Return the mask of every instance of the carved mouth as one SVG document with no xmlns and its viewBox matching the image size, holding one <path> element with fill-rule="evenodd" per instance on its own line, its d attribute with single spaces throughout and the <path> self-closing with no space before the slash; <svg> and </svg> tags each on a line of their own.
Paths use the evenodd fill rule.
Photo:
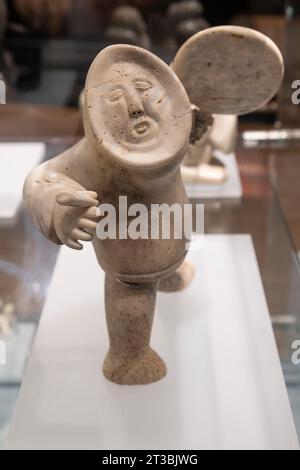
<svg viewBox="0 0 300 470">
<path fill-rule="evenodd" d="M 150 123 L 149 122 L 144 120 L 136 124 L 134 127 L 135 132 L 140 135 L 145 135 L 148 131 L 150 127 Z"/>
<path fill-rule="evenodd" d="M 122 141 L 122 145 L 128 149 L 137 149 L 137 145 L 141 150 L 142 146 L 147 145 L 147 149 L 151 145 L 157 145 L 158 137 L 158 125 L 154 119 L 150 117 L 143 116 L 141 118 L 133 120 L 129 123 L 128 130 L 124 135 L 125 139 Z"/>
</svg>

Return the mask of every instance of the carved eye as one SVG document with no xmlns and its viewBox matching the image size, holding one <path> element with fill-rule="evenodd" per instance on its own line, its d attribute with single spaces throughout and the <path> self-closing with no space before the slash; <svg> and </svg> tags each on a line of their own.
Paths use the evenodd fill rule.
<svg viewBox="0 0 300 470">
<path fill-rule="evenodd" d="M 110 101 L 115 101 L 121 98 L 123 94 L 123 90 L 120 88 L 118 88 L 116 89 L 111 92 L 110 93 L 108 97 Z"/>
<path fill-rule="evenodd" d="M 135 83 L 135 88 L 139 91 L 146 91 L 152 88 L 152 86 L 149 82 L 143 81 L 138 81 L 136 82 Z"/>
</svg>

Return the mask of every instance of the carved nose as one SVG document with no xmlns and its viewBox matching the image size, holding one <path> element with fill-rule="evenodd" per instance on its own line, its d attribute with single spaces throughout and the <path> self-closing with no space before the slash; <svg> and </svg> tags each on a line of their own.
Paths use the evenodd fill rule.
<svg viewBox="0 0 300 470">
<path fill-rule="evenodd" d="M 139 108 L 140 109 L 133 108 L 135 109 L 131 109 L 129 112 L 131 118 L 137 118 L 143 115 L 144 113 L 144 111 L 143 110 Z"/>
<path fill-rule="evenodd" d="M 139 97 L 133 94 L 129 96 L 128 97 L 128 108 L 129 116 L 132 118 L 137 118 L 143 115 L 144 113 L 144 108 L 142 103 Z"/>
</svg>

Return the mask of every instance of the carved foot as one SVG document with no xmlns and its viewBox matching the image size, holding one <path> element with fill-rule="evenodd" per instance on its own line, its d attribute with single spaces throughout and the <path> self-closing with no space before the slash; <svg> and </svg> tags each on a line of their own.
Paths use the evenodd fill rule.
<svg viewBox="0 0 300 470">
<path fill-rule="evenodd" d="M 161 280 L 158 285 L 158 290 L 162 292 L 173 292 L 180 291 L 184 289 L 189 286 L 193 279 L 195 275 L 196 270 L 195 266 L 191 261 L 185 260 L 175 272 L 169 276 Z"/>
<path fill-rule="evenodd" d="M 121 385 L 146 385 L 157 381 L 163 378 L 167 372 L 166 365 L 157 353 L 149 347 L 143 354 L 133 358 L 129 358 L 114 356 L 109 352 L 106 357 L 103 366 L 103 372 L 105 377 L 112 382 Z"/>
</svg>

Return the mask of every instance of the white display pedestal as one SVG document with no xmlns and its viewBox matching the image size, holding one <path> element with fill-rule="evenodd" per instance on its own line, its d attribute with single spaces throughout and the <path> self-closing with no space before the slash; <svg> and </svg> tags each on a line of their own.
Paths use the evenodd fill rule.
<svg viewBox="0 0 300 470">
<path fill-rule="evenodd" d="M 45 144 L 40 142 L 34 143 L 0 143 L 0 160 L 1 164 L 0 181 L 0 224 L 10 224 L 14 223 L 17 214 L 22 201 L 23 184 L 30 170 L 40 163 L 45 153 Z"/>
<path fill-rule="evenodd" d="M 297 449 L 297 438 L 257 264 L 250 236 L 206 236 L 203 250 L 189 252 L 189 256 L 197 265 L 197 274 L 191 286 L 184 291 L 175 294 L 159 293 L 151 343 L 168 364 L 168 376 L 155 384 L 143 386 L 119 386 L 106 381 L 101 372 L 101 367 L 108 345 L 104 308 L 104 274 L 98 266 L 91 245 L 86 245 L 81 253 L 62 248 L 29 362 L 6 444 L 7 449 Z"/>
<path fill-rule="evenodd" d="M 220 151 L 214 151 L 214 155 L 225 165 L 228 173 L 228 178 L 224 182 L 217 184 L 192 184 L 186 183 L 185 186 L 189 198 L 213 199 L 218 199 L 223 198 L 232 199 L 241 198 L 243 193 L 241 181 L 238 167 L 235 154 L 234 153 L 226 154 Z"/>
</svg>

